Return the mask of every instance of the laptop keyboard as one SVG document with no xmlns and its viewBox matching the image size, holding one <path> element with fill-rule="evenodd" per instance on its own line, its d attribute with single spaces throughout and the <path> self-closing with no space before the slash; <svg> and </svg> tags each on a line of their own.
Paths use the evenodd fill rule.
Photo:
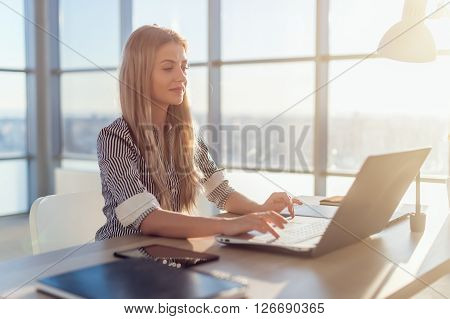
<svg viewBox="0 0 450 319">
<path fill-rule="evenodd" d="M 309 222 L 305 222 L 300 219 L 297 221 L 292 221 L 286 224 L 284 229 L 282 229 L 275 227 L 275 229 L 280 236 L 277 240 L 274 236 L 270 233 L 260 235 L 253 238 L 252 241 L 276 244 L 286 245 L 298 243 L 318 236 L 322 235 L 329 224 L 330 220 L 326 219 L 318 218 L 317 220 Z"/>
</svg>

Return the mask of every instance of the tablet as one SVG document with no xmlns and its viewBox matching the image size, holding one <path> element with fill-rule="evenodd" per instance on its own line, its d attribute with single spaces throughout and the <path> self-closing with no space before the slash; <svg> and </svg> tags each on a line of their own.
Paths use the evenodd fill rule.
<svg viewBox="0 0 450 319">
<path fill-rule="evenodd" d="M 185 268 L 211 261 L 218 260 L 220 256 L 212 254 L 197 252 L 185 249 L 161 245 L 148 245 L 150 246 L 141 247 L 133 249 L 115 252 L 114 251 L 114 256 L 122 258 L 144 258 L 154 260 L 175 268 Z"/>
</svg>

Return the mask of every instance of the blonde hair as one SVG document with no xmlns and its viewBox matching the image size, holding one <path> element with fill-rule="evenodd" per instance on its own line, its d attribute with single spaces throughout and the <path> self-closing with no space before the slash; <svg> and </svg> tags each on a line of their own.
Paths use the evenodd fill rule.
<svg viewBox="0 0 450 319">
<path fill-rule="evenodd" d="M 164 163 L 170 153 L 172 155 L 175 171 L 178 176 L 179 182 L 181 210 L 191 211 L 194 205 L 200 178 L 194 163 L 194 145 L 195 141 L 188 99 L 185 92 L 181 105 L 169 105 L 167 112 L 166 123 L 172 127 L 169 134 L 163 150 L 159 149 L 156 138 L 157 133 L 152 127 L 152 107 L 151 76 L 154 66 L 156 51 L 163 45 L 172 41 L 183 46 L 186 51 L 187 43 L 179 34 L 172 30 L 156 26 L 145 25 L 139 28 L 131 34 L 124 49 L 119 78 L 120 103 L 123 117 L 129 126 L 134 139 L 149 168 L 149 173 L 156 187 L 155 194 L 163 209 L 174 210 L 170 195 L 167 172 Z M 167 145 L 173 146 L 170 150 Z"/>
</svg>

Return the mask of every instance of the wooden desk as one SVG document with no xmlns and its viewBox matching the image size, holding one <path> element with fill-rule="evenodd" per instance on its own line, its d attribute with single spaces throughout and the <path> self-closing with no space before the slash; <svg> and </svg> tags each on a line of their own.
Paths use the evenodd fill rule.
<svg viewBox="0 0 450 319">
<path fill-rule="evenodd" d="M 34 279 L 114 260 L 114 251 L 158 243 L 201 251 L 207 251 L 221 256 L 219 261 L 197 266 L 198 269 L 205 271 L 220 271 L 247 278 L 249 283 L 248 297 L 253 298 L 365 298 L 408 297 L 423 289 L 442 276 L 450 272 L 450 224 L 448 218 L 448 207 L 444 209 L 433 208 L 428 213 L 426 230 L 422 235 L 411 233 L 409 227 L 409 221 L 405 220 L 389 227 L 379 234 L 358 243 L 317 258 L 311 259 L 234 247 L 226 247 L 216 243 L 213 238 L 206 238 L 183 240 L 138 236 L 128 236 L 85 245 L 0 263 L 0 295 L 12 298 L 45 298 L 46 296 L 35 291 L 33 284 Z M 449 298 L 449 292 L 440 292 L 443 298 Z"/>
</svg>

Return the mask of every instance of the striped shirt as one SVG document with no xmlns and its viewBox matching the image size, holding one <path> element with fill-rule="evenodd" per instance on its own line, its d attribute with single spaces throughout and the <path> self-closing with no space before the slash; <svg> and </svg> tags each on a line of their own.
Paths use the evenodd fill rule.
<svg viewBox="0 0 450 319">
<path fill-rule="evenodd" d="M 96 240 L 100 240 L 132 234 L 140 234 L 140 224 L 151 212 L 160 207 L 158 194 L 155 192 L 156 188 L 148 171 L 148 167 L 145 160 L 131 136 L 129 127 L 124 119 L 120 117 L 111 124 L 100 131 L 97 141 L 97 151 L 102 187 L 102 193 L 105 200 L 103 211 L 107 219 L 106 223 L 96 232 Z M 202 175 L 200 182 L 204 193 L 210 202 L 215 203 L 218 208 L 223 209 L 227 199 L 234 190 L 229 185 L 224 175 L 223 169 L 218 168 L 209 153 L 208 148 L 201 137 L 197 136 L 194 152 L 194 164 Z M 179 177 L 174 169 L 172 158 L 169 158 L 165 164 L 167 171 L 170 196 L 172 203 L 173 211 L 181 212 Z"/>
</svg>

